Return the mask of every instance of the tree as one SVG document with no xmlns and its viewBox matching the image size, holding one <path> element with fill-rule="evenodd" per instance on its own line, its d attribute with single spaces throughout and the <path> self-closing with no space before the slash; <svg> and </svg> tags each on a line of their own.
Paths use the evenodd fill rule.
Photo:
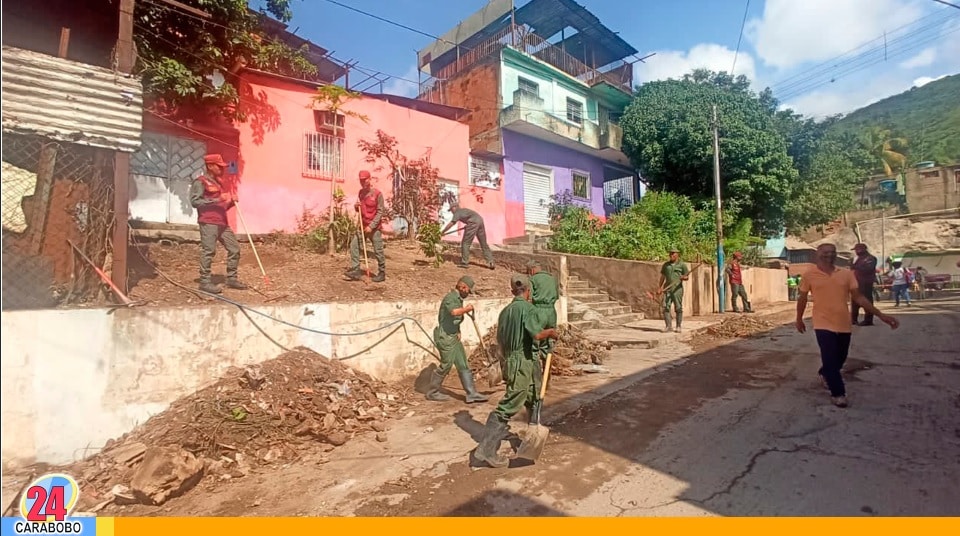
<svg viewBox="0 0 960 536">
<path fill-rule="evenodd" d="M 318 70 L 303 54 L 265 33 L 261 24 L 263 15 L 250 10 L 246 0 L 203 0 L 198 6 L 212 16 L 207 20 L 159 2 L 136 2 L 134 36 L 138 58 L 137 71 L 142 75 L 149 106 L 165 114 L 172 114 L 185 107 L 215 108 L 227 119 L 246 120 L 246 114 L 240 103 L 240 92 L 236 78 L 236 71 L 246 66 L 301 78 L 312 78 Z M 267 0 L 267 12 L 283 22 L 291 20 L 290 0 Z M 224 82 L 218 87 L 213 83 L 214 79 Z"/>
<path fill-rule="evenodd" d="M 398 148 L 398 141 L 381 130 L 377 130 L 376 140 L 359 140 L 358 145 L 366 155 L 365 161 L 376 165 L 376 170 L 387 172 L 393 181 L 392 195 L 390 199 L 390 216 L 402 218 L 407 224 L 407 238 L 411 239 L 418 236 L 419 225 L 426 223 L 436 223 L 439 219 L 439 210 L 445 200 L 439 180 L 439 171 L 431 165 L 429 153 L 420 158 L 412 159 L 402 154 Z"/>
<path fill-rule="evenodd" d="M 684 195 L 696 202 L 713 198 L 713 156 L 711 122 L 711 105 L 717 104 L 720 126 L 721 176 L 725 210 L 753 220 L 755 233 L 765 236 L 779 235 L 784 223 L 784 205 L 797 175 L 786 152 L 785 140 L 776 130 L 770 107 L 770 95 L 763 101 L 749 90 L 749 81 L 743 76 L 733 78 L 726 74 L 699 70 L 679 81 L 671 80 L 647 83 L 638 89 L 621 122 L 624 132 L 624 149 L 651 187 Z"/>
<path fill-rule="evenodd" d="M 361 98 L 361 93 L 353 92 L 339 86 L 328 84 L 319 87 L 309 107 L 330 112 L 334 117 L 334 137 L 339 136 L 339 117 L 347 116 L 359 119 L 366 123 L 370 119 L 365 115 L 351 110 L 343 109 L 348 102 Z M 334 223 L 335 215 L 332 209 L 330 215 L 329 238 L 331 244 L 334 240 Z M 338 189 L 334 178 L 331 178 L 330 207 L 334 206 L 335 193 Z M 335 249 L 330 247 L 330 256 L 335 255 Z M 343 161 L 337 167 L 342 169 Z"/>
<path fill-rule="evenodd" d="M 863 142 L 873 157 L 874 164 L 878 170 L 881 166 L 884 173 L 888 177 L 901 170 L 907 161 L 905 150 L 908 144 L 906 139 L 899 137 L 892 137 L 891 130 L 874 125 L 864 133 Z"/>
<path fill-rule="evenodd" d="M 846 149 L 843 144 L 831 139 L 825 139 L 820 141 L 812 151 L 788 202 L 786 212 L 786 224 L 788 232 L 799 235 L 804 229 L 823 225 L 836 219 L 854 207 L 854 192 L 864 172 L 846 153 Z"/>
</svg>

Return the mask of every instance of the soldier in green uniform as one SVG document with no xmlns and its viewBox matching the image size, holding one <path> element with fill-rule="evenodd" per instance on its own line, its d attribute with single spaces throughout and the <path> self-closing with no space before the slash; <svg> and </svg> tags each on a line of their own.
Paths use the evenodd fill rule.
<svg viewBox="0 0 960 536">
<path fill-rule="evenodd" d="M 670 309 L 672 303 L 676 316 L 676 333 L 681 331 L 683 308 L 682 309 L 683 293 L 682 282 L 689 279 L 689 270 L 686 264 L 680 260 L 679 250 L 674 248 L 669 251 L 670 259 L 661 266 L 660 289 L 665 287 L 662 308 L 667 332 L 673 331 Z"/>
<path fill-rule="evenodd" d="M 464 223 L 464 232 L 461 244 L 461 260 L 458 264 L 459 267 L 465 268 L 469 266 L 470 249 L 475 237 L 479 243 L 488 268 L 493 270 L 495 266 L 493 256 L 486 239 L 485 224 L 481 215 L 475 211 L 462 207 L 455 201 L 449 206 L 452 213 L 452 220 L 440 231 L 443 236 L 458 222 Z"/>
<path fill-rule="evenodd" d="M 527 269 L 529 277 L 531 301 L 544 329 L 557 327 L 557 314 L 555 305 L 559 298 L 559 286 L 555 278 L 550 274 L 542 270 L 538 261 L 532 259 L 527 262 Z M 553 341 L 548 338 L 534 343 L 534 349 L 539 354 L 538 358 L 542 360 L 553 350 Z M 530 424 L 538 422 L 541 405 L 541 401 L 537 399 L 529 408 Z M 539 398 L 539 387 L 535 393 Z"/>
<path fill-rule="evenodd" d="M 451 398 L 439 392 L 444 380 L 451 368 L 455 366 L 466 395 L 466 403 L 486 402 L 489 398 L 476 391 L 472 373 L 468 365 L 466 353 L 461 340 L 460 328 L 464 315 L 474 312 L 473 305 L 464 306 L 463 299 L 469 295 L 474 285 L 474 280 L 469 276 L 463 276 L 458 281 L 455 288 L 442 299 L 438 314 L 438 325 L 434 331 L 434 341 L 440 353 L 441 366 L 433 371 L 426 397 L 430 401 L 445 401 Z"/>
<path fill-rule="evenodd" d="M 544 329 L 539 315 L 530 300 L 530 284 L 528 279 L 520 274 L 511 278 L 511 289 L 515 299 L 498 315 L 497 341 L 506 361 L 507 388 L 497 407 L 487 418 L 484 434 L 475 451 L 476 458 L 494 467 L 505 467 L 510 461 L 497 453 L 501 441 L 507 430 L 507 423 L 524 406 L 529 407 L 538 395 L 539 384 L 542 379 L 541 366 L 534 350 L 534 344 L 545 339 L 557 337 L 556 330 L 551 328 Z"/>
</svg>

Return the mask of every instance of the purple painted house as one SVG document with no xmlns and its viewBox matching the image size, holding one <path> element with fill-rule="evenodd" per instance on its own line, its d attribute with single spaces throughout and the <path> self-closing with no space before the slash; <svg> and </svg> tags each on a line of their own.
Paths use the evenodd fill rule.
<svg viewBox="0 0 960 536">
<path fill-rule="evenodd" d="M 486 6 L 418 54 L 420 68 L 429 78 L 422 86 L 419 98 L 472 110 L 462 121 L 470 125 L 472 166 L 479 164 L 501 170 L 505 199 L 506 236 L 518 236 L 549 224 L 547 206 L 552 196 L 570 192 L 577 203 L 590 208 L 594 214 L 605 217 L 633 203 L 642 194 L 636 172 L 621 149 L 622 131 L 617 122 L 632 98 L 632 64 L 624 61 L 638 52 L 614 32 L 601 25 L 594 15 L 572 0 L 532 0 L 511 13 L 513 4 L 510 0 L 491 0 Z"/>
</svg>

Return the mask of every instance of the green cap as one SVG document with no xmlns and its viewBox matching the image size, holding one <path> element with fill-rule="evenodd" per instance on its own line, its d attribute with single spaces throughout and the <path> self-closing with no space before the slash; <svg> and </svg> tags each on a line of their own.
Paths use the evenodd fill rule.
<svg viewBox="0 0 960 536">
<path fill-rule="evenodd" d="M 678 249 L 674 247 L 669 250 L 669 253 L 680 253 Z"/>
<path fill-rule="evenodd" d="M 515 288 L 520 287 L 525 288 L 529 288 L 529 280 L 525 275 L 516 274 L 511 277 L 511 288 Z"/>
<path fill-rule="evenodd" d="M 472 291 L 474 287 L 475 283 L 472 277 L 468 276 L 469 275 L 464 275 L 458 280 L 458 284 L 463 283 Z"/>
</svg>

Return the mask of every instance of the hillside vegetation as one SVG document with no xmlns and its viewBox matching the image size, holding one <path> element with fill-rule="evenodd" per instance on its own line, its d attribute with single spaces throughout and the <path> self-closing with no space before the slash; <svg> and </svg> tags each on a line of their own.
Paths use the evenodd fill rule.
<svg viewBox="0 0 960 536">
<path fill-rule="evenodd" d="M 940 164 L 950 164 L 960 162 L 960 74 L 955 74 L 887 98 L 853 112 L 839 120 L 834 126 L 837 131 L 859 135 L 875 127 L 890 131 L 892 135 L 906 140 L 907 144 L 903 151 L 909 164 L 932 160 Z"/>
</svg>

